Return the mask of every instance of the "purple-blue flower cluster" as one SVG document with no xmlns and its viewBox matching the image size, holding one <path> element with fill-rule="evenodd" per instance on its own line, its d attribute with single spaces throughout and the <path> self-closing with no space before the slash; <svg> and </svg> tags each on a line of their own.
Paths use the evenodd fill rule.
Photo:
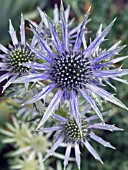
<svg viewBox="0 0 128 170">
<path fill-rule="evenodd" d="M 89 140 L 92 139 L 105 146 L 105 147 L 114 148 L 111 144 L 107 142 L 95 134 L 94 129 L 106 130 L 113 131 L 121 129 L 109 124 L 105 124 L 103 117 L 107 113 L 101 113 L 100 109 L 95 98 L 99 98 L 104 101 L 108 101 L 116 105 L 128 110 L 128 108 L 118 99 L 104 88 L 105 85 L 109 85 L 110 87 L 115 88 L 111 83 L 110 79 L 118 81 L 123 83 L 128 84 L 128 81 L 121 78 L 123 76 L 128 74 L 128 69 L 122 69 L 122 67 L 115 68 L 115 64 L 127 58 L 127 56 L 118 56 L 120 51 L 126 46 L 120 46 L 120 42 L 118 42 L 108 49 L 101 49 L 100 45 L 104 42 L 115 21 L 114 19 L 103 31 L 101 24 L 98 30 L 95 39 L 88 44 L 86 40 L 87 26 L 90 9 L 86 13 L 82 23 L 72 29 L 73 20 L 69 21 L 69 6 L 65 11 L 61 1 L 60 12 L 57 6 L 55 6 L 54 15 L 54 22 L 39 8 L 38 8 L 42 21 L 39 25 L 30 20 L 30 27 L 34 34 L 31 45 L 28 45 L 25 38 L 24 21 L 23 16 L 21 16 L 21 24 L 20 28 L 21 42 L 18 42 L 16 34 L 10 20 L 10 33 L 13 45 L 11 45 L 7 48 L 0 44 L 0 49 L 3 53 L 0 57 L 2 61 L 0 63 L 1 71 L 5 71 L 7 72 L 0 77 L 0 82 L 6 79 L 9 79 L 5 85 L 3 91 L 12 83 L 23 83 L 27 84 L 27 88 L 31 88 L 29 86 L 30 82 L 34 85 L 42 82 L 42 90 L 23 104 L 26 105 L 39 101 L 43 99 L 44 103 L 47 101 L 47 97 L 52 93 L 52 97 L 36 129 L 40 129 L 51 116 L 55 120 L 62 122 L 59 125 L 48 128 L 42 128 L 42 132 L 55 132 L 56 136 L 55 143 L 48 154 L 46 155 L 45 159 L 51 155 L 63 141 L 67 146 L 64 163 L 64 170 L 66 167 L 69 160 L 71 149 L 73 146 L 75 149 L 75 156 L 78 167 L 80 170 L 80 150 L 79 146 L 81 145 L 85 146 L 90 153 L 98 160 L 102 163 L 101 159 L 97 153 L 91 145 Z M 96 115 L 88 117 L 85 116 L 89 109 L 84 109 L 84 114 L 81 113 L 80 104 L 80 99 L 84 101 L 93 111 Z M 66 117 L 55 114 L 58 108 L 65 107 L 66 103 L 68 107 L 67 117 Z M 92 121 L 99 118 L 101 123 L 93 123 Z"/>
<path fill-rule="evenodd" d="M 24 76 L 15 82 L 25 82 L 36 81 L 42 80 L 49 81 L 49 84 L 42 89 L 43 90 L 25 103 L 28 104 L 36 102 L 41 99 L 45 99 L 48 94 L 55 89 L 56 92 L 51 101 L 38 127 L 39 128 L 43 125 L 52 114 L 58 106 L 62 100 L 64 101 L 68 100 L 70 104 L 70 109 L 71 109 L 78 126 L 81 128 L 80 121 L 80 117 L 78 105 L 79 96 L 81 96 L 85 99 L 100 118 L 103 123 L 104 121 L 102 115 L 95 101 L 92 97 L 92 93 L 100 97 L 104 100 L 109 101 L 123 108 L 128 109 L 125 105 L 110 93 L 103 88 L 105 82 L 109 83 L 110 78 L 118 81 L 122 81 L 123 83 L 127 83 L 126 80 L 121 79 L 120 77 L 128 74 L 128 70 L 120 68 L 113 68 L 114 64 L 126 58 L 126 56 L 115 58 L 113 57 L 118 54 L 125 46 L 119 46 L 119 43 L 113 45 L 112 47 L 105 51 L 101 51 L 96 57 L 93 57 L 95 52 L 102 42 L 104 42 L 106 37 L 109 32 L 115 21 L 114 19 L 104 30 L 97 34 L 96 38 L 85 48 L 83 47 L 82 42 L 84 36 L 84 32 L 87 22 L 88 24 L 89 9 L 85 16 L 85 17 L 78 30 L 77 36 L 75 42 L 71 43 L 69 40 L 69 28 L 65 18 L 63 5 L 61 3 L 60 16 L 60 20 L 59 22 L 61 30 L 61 40 L 60 38 L 55 24 L 44 14 L 46 18 L 49 25 L 51 36 L 52 45 L 49 45 L 44 37 L 32 26 L 33 31 L 36 36 L 41 47 L 40 49 L 33 50 L 44 62 L 40 64 L 40 63 L 30 61 L 30 62 L 23 64 L 27 67 L 34 68 L 37 72 L 32 74 L 31 73 L 26 76 Z M 105 62 L 107 58 L 109 61 Z M 43 73 L 39 72 L 43 70 Z"/>
</svg>

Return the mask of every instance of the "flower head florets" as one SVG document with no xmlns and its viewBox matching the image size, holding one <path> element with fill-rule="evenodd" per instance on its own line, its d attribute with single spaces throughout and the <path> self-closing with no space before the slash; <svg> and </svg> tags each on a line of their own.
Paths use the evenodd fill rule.
<svg viewBox="0 0 128 170">
<path fill-rule="evenodd" d="M 35 57 L 35 55 L 27 45 L 26 46 L 19 44 L 17 44 L 14 48 L 10 49 L 10 61 L 12 68 L 13 71 L 17 73 L 17 72 L 22 74 L 23 73 L 27 72 L 28 70 L 29 69 L 21 64 L 26 63 L 30 61 L 33 61 Z"/>
<path fill-rule="evenodd" d="M 82 52 L 74 52 L 76 53 L 71 52 L 69 53 L 65 51 L 62 55 L 54 59 L 54 62 L 52 66 L 51 64 L 51 70 L 50 74 L 51 76 L 51 80 L 55 82 L 55 85 L 56 83 L 59 89 L 60 87 L 63 91 L 65 89 L 70 91 L 72 90 L 76 90 L 83 87 L 88 83 L 90 79 L 91 71 L 92 71 L 90 65 L 88 58 L 85 58 Z"/>
<path fill-rule="evenodd" d="M 88 126 L 88 122 L 86 122 L 86 119 L 82 119 L 81 122 L 81 130 L 82 128 L 81 132 L 75 120 L 74 119 L 74 118 L 71 119 L 67 120 L 67 122 L 63 125 L 64 141 L 66 143 L 70 142 L 75 143 L 75 142 L 80 143 L 81 143 L 82 139 L 83 141 L 85 137 L 86 138 L 89 132 Z"/>
</svg>

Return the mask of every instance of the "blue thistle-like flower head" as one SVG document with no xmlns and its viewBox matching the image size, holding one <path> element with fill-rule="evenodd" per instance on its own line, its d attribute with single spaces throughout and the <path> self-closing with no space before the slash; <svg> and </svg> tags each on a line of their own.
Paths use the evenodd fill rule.
<svg viewBox="0 0 128 170">
<path fill-rule="evenodd" d="M 109 101 L 123 108 L 128 109 L 125 105 L 110 93 L 103 88 L 104 85 L 103 82 L 107 82 L 107 84 L 111 85 L 109 82 L 109 78 L 128 84 L 126 80 L 121 79 L 120 77 L 128 74 L 128 69 L 122 69 L 121 67 L 113 69 L 114 64 L 126 58 L 126 56 L 120 57 L 114 59 L 114 56 L 118 54 L 125 46 L 119 46 L 119 42 L 115 44 L 107 50 L 103 51 L 98 50 L 101 43 L 105 41 L 105 38 L 109 32 L 115 21 L 114 19 L 102 32 L 102 27 L 100 26 L 95 39 L 87 47 L 84 35 L 84 31 L 88 22 L 88 17 L 90 9 L 87 12 L 78 32 L 75 43 L 71 43 L 69 40 L 69 31 L 67 22 L 65 17 L 64 12 L 63 4 L 61 2 L 60 13 L 60 24 L 62 41 L 60 38 L 57 31 L 54 23 L 45 15 L 50 29 L 52 41 L 54 45 L 54 48 L 50 46 L 40 33 L 34 28 L 33 29 L 34 32 L 42 49 L 38 50 L 34 49 L 33 50 L 36 54 L 44 60 L 43 64 L 31 62 L 32 63 L 26 63 L 26 66 L 30 67 L 35 68 L 38 72 L 34 74 L 30 74 L 21 78 L 17 82 L 31 81 L 50 80 L 49 84 L 43 88 L 43 90 L 25 103 L 25 104 L 29 104 L 37 101 L 41 99 L 45 100 L 47 95 L 54 89 L 56 89 L 56 92 L 47 109 L 38 127 L 38 128 L 46 122 L 46 121 L 52 114 L 58 106 L 61 101 L 69 100 L 70 104 L 70 109 L 74 116 L 76 122 L 81 130 L 80 115 L 78 107 L 78 99 L 80 94 L 89 104 L 103 122 L 103 118 L 101 113 L 92 95 L 98 96 L 105 100 Z M 41 73 L 42 69 L 44 71 Z"/>
<path fill-rule="evenodd" d="M 41 21 L 39 25 L 34 22 L 30 20 L 30 23 L 36 28 L 38 28 L 38 32 L 40 32 L 43 37 L 48 39 L 51 43 L 51 37 L 49 24 L 45 13 L 42 11 L 40 7 L 36 8 L 38 9 L 39 14 L 41 18 Z M 64 16 L 67 24 L 69 39 L 70 43 L 74 42 L 76 37 L 77 37 L 77 33 L 80 27 L 80 24 L 78 24 L 78 25 L 74 27 L 72 26 L 74 21 L 74 18 L 70 20 L 69 18 L 70 12 L 70 7 L 69 4 L 65 11 L 64 12 Z M 56 3 L 53 11 L 53 20 L 56 31 L 57 30 L 59 38 L 62 39 L 61 29 L 60 24 L 61 23 L 59 10 L 57 5 Z M 85 28 L 84 33 L 88 33 L 88 32 Z M 90 20 L 87 21 L 90 22 Z"/>
<path fill-rule="evenodd" d="M 4 84 L 3 91 L 10 85 L 10 84 L 14 82 L 14 80 L 18 78 L 20 76 L 25 74 L 29 71 L 28 67 L 22 65 L 22 64 L 27 62 L 34 61 L 36 57 L 35 57 L 36 55 L 34 53 L 27 44 L 26 41 L 25 36 L 25 32 L 23 15 L 21 15 L 21 20 L 20 31 L 21 41 L 19 42 L 17 38 L 16 33 L 13 26 L 12 27 L 11 19 L 9 22 L 9 32 L 11 37 L 12 43 L 13 44 L 8 46 L 10 47 L 8 49 L 1 44 L 0 45 L 0 49 L 3 53 L 4 54 L 0 54 L 0 58 L 3 60 L 0 63 L 0 70 L 5 72 L 7 72 L 0 77 L 0 82 L 4 81 L 5 79 L 9 79 L 5 85 Z M 35 43 L 31 43 L 30 47 L 31 45 L 32 47 L 36 44 Z"/>
<path fill-rule="evenodd" d="M 110 143 L 104 140 L 100 137 L 96 135 L 94 131 L 97 130 L 117 131 L 122 129 L 116 127 L 116 126 L 108 124 L 96 123 L 92 122 L 98 118 L 98 116 L 97 115 L 88 117 L 88 118 L 83 115 L 81 117 L 81 124 L 82 128 L 81 132 L 74 118 L 70 118 L 70 117 L 67 119 L 64 117 L 53 114 L 53 118 L 61 122 L 58 126 L 55 126 L 47 128 L 42 128 L 41 130 L 46 133 L 51 132 L 55 132 L 56 136 L 53 147 L 51 149 L 47 154 L 45 157 L 45 159 L 46 159 L 54 153 L 54 152 L 59 146 L 63 142 L 68 145 L 67 146 L 66 153 L 65 152 L 64 169 L 65 169 L 68 163 L 71 151 L 71 149 L 74 145 L 75 151 L 75 155 L 77 164 L 79 169 L 80 169 L 80 164 L 81 160 L 80 155 L 80 145 L 85 146 L 87 149 L 94 157 L 96 159 L 102 163 L 103 163 L 100 157 L 90 143 L 90 141 L 91 139 L 97 142 L 106 147 L 110 148 L 115 149 Z M 103 116 L 104 116 L 109 112 L 105 112 L 104 114 L 103 112 Z"/>
</svg>

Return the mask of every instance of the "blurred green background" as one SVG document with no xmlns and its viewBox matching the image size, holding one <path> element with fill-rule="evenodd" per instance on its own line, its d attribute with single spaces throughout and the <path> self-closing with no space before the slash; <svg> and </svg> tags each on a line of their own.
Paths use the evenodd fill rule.
<svg viewBox="0 0 128 170">
<path fill-rule="evenodd" d="M 104 29 L 110 21 L 117 17 L 117 19 L 114 25 L 107 38 L 110 40 L 103 45 L 106 49 L 119 40 L 122 40 L 122 44 L 128 44 L 128 0 L 109 0 L 105 1 L 101 0 L 63 0 L 65 8 L 70 3 L 71 9 L 70 18 L 74 17 L 76 20 L 76 24 L 82 20 L 86 12 L 90 5 L 92 6 L 91 11 L 91 16 L 90 14 L 91 21 L 88 25 L 88 30 L 91 30 L 91 33 L 86 36 L 89 41 L 89 36 L 95 38 L 96 31 L 102 22 Z M 82 155 L 82 166 L 81 170 L 128 170 L 128 111 L 116 107 L 113 105 L 107 104 L 103 107 L 105 107 L 107 111 L 110 107 L 112 111 L 107 119 L 107 122 L 115 124 L 119 127 L 123 128 L 124 130 L 123 132 L 109 133 L 101 133 L 101 135 L 105 140 L 110 141 L 112 145 L 113 145 L 118 149 L 114 150 L 111 150 L 103 147 L 95 143 L 94 142 L 94 146 L 99 153 L 103 160 L 105 165 L 102 165 L 98 162 L 88 153 L 86 149 L 83 150 Z M 22 12 L 25 17 L 33 20 L 39 23 L 40 18 L 36 9 L 38 6 L 44 10 L 52 18 L 54 13 L 52 12 L 55 3 L 60 4 L 60 1 L 54 0 L 0 0 L 0 43 L 1 43 L 7 46 L 10 41 L 8 30 L 8 20 L 10 17 L 17 31 L 19 28 L 20 16 Z M 7 100 L 3 100 L 1 96 L 0 105 L 0 126 L 4 127 L 5 122 L 10 120 L 10 114 L 9 109 L 7 104 Z M 128 86 L 116 82 L 112 82 L 117 88 L 117 97 L 128 106 Z M 8 163 L 8 159 L 3 155 L 11 149 L 10 146 L 4 146 L 0 141 L 0 170 L 9 170 Z M 120 53 L 123 55 L 128 55 L 128 46 Z M 124 68 L 128 68 L 128 60 L 124 60 L 126 61 L 118 64 L 123 64 Z M 75 165 L 72 170 L 78 170 Z M 111 89 L 107 89 L 110 91 L 114 93 Z M 128 79 L 128 75 L 124 78 Z"/>
</svg>

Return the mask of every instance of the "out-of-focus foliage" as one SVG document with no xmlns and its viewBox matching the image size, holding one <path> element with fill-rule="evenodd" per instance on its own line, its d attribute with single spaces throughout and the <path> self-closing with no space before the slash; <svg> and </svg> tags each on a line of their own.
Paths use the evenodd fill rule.
<svg viewBox="0 0 128 170">
<path fill-rule="evenodd" d="M 0 0 L 0 22 L 1 20 L 0 29 L 0 42 L 4 44 L 7 44 L 5 43 L 9 42 L 8 27 L 8 23 L 9 18 L 13 20 L 14 27 L 18 29 L 19 21 L 21 13 L 29 15 L 30 18 L 36 18 L 38 15 L 36 9 L 37 6 L 41 6 L 39 7 L 44 8 L 48 2 L 48 0 Z"/>
<path fill-rule="evenodd" d="M 113 44 L 121 39 L 122 44 L 128 44 L 128 4 L 127 0 L 109 0 L 105 1 L 101 0 L 64 0 L 65 7 L 70 4 L 71 8 L 71 12 L 70 17 L 74 17 L 76 20 L 75 25 L 84 18 L 84 14 L 87 10 L 90 5 L 91 7 L 91 21 L 88 26 L 88 30 L 92 32 L 91 33 L 95 38 L 96 31 L 102 22 L 104 29 L 114 18 L 118 17 L 111 31 L 107 38 L 111 40 L 105 42 L 103 46 L 107 49 Z M 100 133 L 101 137 L 104 136 L 104 138 L 117 148 L 114 152 L 114 150 L 107 149 L 101 146 L 94 142 L 92 143 L 99 152 L 105 164 L 103 165 L 93 159 L 93 157 L 88 153 L 86 149 L 82 152 L 82 165 L 81 170 L 127 170 L 128 168 L 127 149 L 128 151 L 128 112 L 113 105 L 105 104 L 104 107 L 107 110 L 111 109 L 112 110 L 110 114 L 107 119 L 107 122 L 115 124 L 119 127 L 125 130 L 122 132 L 118 132 L 113 134 L 107 133 Z M 13 22 L 15 27 L 18 29 L 18 24 L 20 17 L 21 12 L 25 15 L 26 19 L 28 17 L 37 21 L 40 21 L 40 18 L 38 18 L 38 14 L 36 10 L 37 6 L 47 11 L 47 14 L 52 18 L 54 2 L 60 4 L 59 0 L 52 1 L 48 0 L 0 0 L 0 19 L 1 23 L 0 28 L 0 43 L 8 44 L 6 43 L 9 42 L 8 29 L 8 20 L 10 17 Z M 117 82 L 112 82 L 117 88 L 117 96 L 122 102 L 128 106 L 128 86 Z M 7 106 L 5 107 L 6 100 L 0 102 L 0 121 L 2 124 L 9 119 L 8 115 L 9 111 Z M 122 55 L 128 55 L 128 46 L 122 51 Z M 128 60 L 126 60 L 122 63 L 118 63 L 121 65 L 123 64 L 125 68 L 128 68 Z M 1 155 L 0 160 L 2 160 L 4 151 L 6 152 L 6 147 L 3 151 L 1 148 Z M 9 169 L 6 167 L 2 167 L 2 164 L 0 162 L 0 169 L 2 170 Z M 71 169 L 77 170 L 76 165 Z M 6 162 L 7 158 L 3 160 Z M 128 80 L 128 77 L 124 78 Z M 88 40 L 89 36 L 87 35 Z M 112 92 L 114 93 L 114 89 Z"/>
</svg>

